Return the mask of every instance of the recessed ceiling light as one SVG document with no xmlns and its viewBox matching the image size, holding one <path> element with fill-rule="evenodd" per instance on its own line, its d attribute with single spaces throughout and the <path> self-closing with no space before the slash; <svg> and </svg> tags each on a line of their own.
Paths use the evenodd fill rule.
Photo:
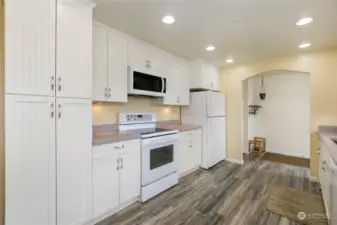
<svg viewBox="0 0 337 225">
<path fill-rule="evenodd" d="M 206 50 L 209 51 L 214 51 L 215 50 L 215 46 L 211 45 L 210 45 L 206 47 Z"/>
<path fill-rule="evenodd" d="M 303 18 L 296 22 L 297 27 L 298 26 L 302 26 L 310 23 L 313 21 L 313 18 L 310 17 L 307 17 Z"/>
<path fill-rule="evenodd" d="M 297 47 L 302 48 L 306 48 L 312 45 L 309 43 L 304 43 L 300 45 Z"/>
<path fill-rule="evenodd" d="M 226 63 L 233 63 L 235 61 L 231 58 L 228 58 L 226 61 Z"/>
<path fill-rule="evenodd" d="M 168 15 L 162 18 L 162 22 L 166 24 L 173 24 L 175 22 L 175 18 L 171 15 Z"/>
</svg>

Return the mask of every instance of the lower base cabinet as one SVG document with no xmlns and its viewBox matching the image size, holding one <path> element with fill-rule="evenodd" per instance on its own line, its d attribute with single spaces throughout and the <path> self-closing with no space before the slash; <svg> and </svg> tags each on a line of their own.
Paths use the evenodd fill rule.
<svg viewBox="0 0 337 225">
<path fill-rule="evenodd" d="M 183 176 L 195 168 L 199 167 L 201 163 L 202 138 L 201 128 L 197 130 L 189 131 L 179 133 L 179 141 L 177 153 L 178 163 L 178 170 L 179 176 Z"/>
<path fill-rule="evenodd" d="M 140 139 L 103 145 L 93 147 L 93 178 L 94 200 L 93 212 L 95 218 L 102 216 L 107 213 L 112 212 L 121 206 L 140 196 L 141 163 L 140 152 Z"/>
</svg>

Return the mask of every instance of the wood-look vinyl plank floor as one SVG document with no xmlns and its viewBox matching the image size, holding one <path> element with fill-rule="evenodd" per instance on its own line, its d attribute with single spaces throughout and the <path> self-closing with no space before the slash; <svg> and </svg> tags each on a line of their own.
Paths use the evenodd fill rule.
<svg viewBox="0 0 337 225">
<path fill-rule="evenodd" d="M 147 202 L 143 204 L 137 203 L 97 224 L 98 225 L 294 225 L 298 224 L 276 214 L 267 211 L 266 207 L 270 196 L 268 190 L 271 185 L 282 185 L 310 192 L 321 194 L 319 184 L 308 181 L 309 173 L 309 169 L 307 168 L 284 164 L 258 159 L 248 159 L 243 166 L 227 162 L 223 162 L 208 170 L 200 169 L 193 173 L 181 179 L 179 184 Z"/>
</svg>

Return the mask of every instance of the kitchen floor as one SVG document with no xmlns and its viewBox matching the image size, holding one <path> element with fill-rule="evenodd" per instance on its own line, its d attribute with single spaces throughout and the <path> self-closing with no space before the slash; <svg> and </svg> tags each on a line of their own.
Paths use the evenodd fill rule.
<svg viewBox="0 0 337 225">
<path fill-rule="evenodd" d="M 245 165 L 242 166 L 226 162 L 221 163 L 208 171 L 201 169 L 181 179 L 179 184 L 155 198 L 144 204 L 137 203 L 117 214 L 96 225 L 179 225 L 211 225 L 215 224 L 228 225 L 293 225 L 297 224 L 266 210 L 266 206 L 268 201 L 268 187 L 273 184 L 283 185 L 304 190 L 311 192 L 320 193 L 319 184 L 308 181 L 309 168 L 288 165 L 259 159 L 245 159 Z"/>
</svg>

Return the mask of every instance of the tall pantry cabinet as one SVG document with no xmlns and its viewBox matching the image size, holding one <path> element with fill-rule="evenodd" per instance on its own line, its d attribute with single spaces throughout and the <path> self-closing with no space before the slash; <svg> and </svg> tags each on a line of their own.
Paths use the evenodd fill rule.
<svg viewBox="0 0 337 225">
<path fill-rule="evenodd" d="M 75 225 L 84 223 L 92 218 L 92 119 L 91 110 L 92 76 L 91 72 L 92 56 L 92 11 L 94 4 L 86 0 L 5 0 L 5 139 L 6 185 L 5 190 L 6 206 L 5 225 Z"/>
</svg>

